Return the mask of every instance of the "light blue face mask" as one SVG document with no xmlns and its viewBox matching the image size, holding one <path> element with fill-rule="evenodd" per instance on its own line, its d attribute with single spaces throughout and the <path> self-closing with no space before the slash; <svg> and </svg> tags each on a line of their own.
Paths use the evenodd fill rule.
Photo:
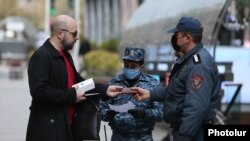
<svg viewBox="0 0 250 141">
<path fill-rule="evenodd" d="M 123 70 L 123 72 L 127 79 L 132 80 L 133 80 L 139 77 L 139 76 L 141 72 L 139 68 L 133 69 L 129 69 L 124 67 Z"/>
</svg>

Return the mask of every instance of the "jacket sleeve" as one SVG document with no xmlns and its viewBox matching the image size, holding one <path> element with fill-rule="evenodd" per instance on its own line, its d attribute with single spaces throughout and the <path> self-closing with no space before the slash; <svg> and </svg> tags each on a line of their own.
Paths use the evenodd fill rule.
<svg viewBox="0 0 250 141">
<path fill-rule="evenodd" d="M 38 102 L 45 103 L 74 103 L 76 100 L 76 92 L 74 88 L 68 89 L 62 89 L 54 88 L 50 86 L 50 80 L 52 76 L 51 77 L 50 71 L 51 67 L 50 62 L 51 56 L 45 51 L 41 51 L 34 53 L 34 54 L 30 60 L 28 68 L 28 75 L 31 97 L 32 95 L 33 100 Z"/>
<path fill-rule="evenodd" d="M 147 115 L 145 115 L 147 119 L 151 119 L 156 122 L 162 121 L 163 119 L 163 103 L 161 102 L 153 102 L 152 105 L 153 103 L 153 107 L 150 109 L 145 109 L 145 114 Z"/>
<path fill-rule="evenodd" d="M 153 90 L 150 90 L 150 98 L 152 101 L 156 101 L 163 102 L 166 94 L 167 92 L 167 87 L 165 86 L 166 87 L 161 86 L 163 87 L 159 87 Z"/>
<path fill-rule="evenodd" d="M 150 119 L 156 122 L 162 121 L 163 119 L 163 102 L 158 102 L 154 101 L 153 100 L 152 105 L 151 107 L 153 107 L 149 109 L 145 109 L 145 115 L 147 119 Z M 157 80 L 155 83 L 151 83 L 153 84 L 153 88 L 150 89 L 152 89 L 159 88 L 160 86 L 160 84 Z"/>
<path fill-rule="evenodd" d="M 193 66 L 192 66 L 191 70 L 187 73 L 186 88 L 186 96 L 183 107 L 184 107 L 182 115 L 182 118 L 180 126 L 179 131 L 180 136 L 192 137 L 196 134 L 201 126 L 209 107 L 211 97 L 211 93 L 213 86 L 213 82 L 210 70 L 209 65 L 205 66 L 201 64 L 197 64 Z"/>
<path fill-rule="evenodd" d="M 108 85 L 100 83 L 95 83 L 95 89 L 91 90 L 85 93 L 99 93 L 103 96 L 104 94 L 105 96 L 108 88 Z"/>
</svg>

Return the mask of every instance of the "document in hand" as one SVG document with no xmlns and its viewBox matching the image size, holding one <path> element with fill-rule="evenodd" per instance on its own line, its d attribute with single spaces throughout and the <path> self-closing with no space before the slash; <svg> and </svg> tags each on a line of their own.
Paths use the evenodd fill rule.
<svg viewBox="0 0 250 141">
<path fill-rule="evenodd" d="M 90 79 L 85 80 L 74 85 L 71 87 L 74 87 L 78 85 L 80 91 L 86 92 L 87 91 L 91 90 L 95 88 L 95 86 L 94 82 L 92 78 L 88 78 Z"/>
</svg>

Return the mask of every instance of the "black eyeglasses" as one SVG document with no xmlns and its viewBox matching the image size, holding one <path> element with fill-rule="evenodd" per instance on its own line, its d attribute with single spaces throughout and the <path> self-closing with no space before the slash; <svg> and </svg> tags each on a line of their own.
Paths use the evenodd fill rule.
<svg viewBox="0 0 250 141">
<path fill-rule="evenodd" d="M 77 35 L 77 31 L 73 32 L 70 31 L 66 29 L 60 29 L 60 30 L 68 32 L 74 37 L 78 36 Z"/>
</svg>

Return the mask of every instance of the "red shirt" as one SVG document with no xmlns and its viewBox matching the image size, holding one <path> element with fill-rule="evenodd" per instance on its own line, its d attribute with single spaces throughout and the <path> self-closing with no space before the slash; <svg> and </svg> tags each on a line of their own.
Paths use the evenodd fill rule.
<svg viewBox="0 0 250 141">
<path fill-rule="evenodd" d="M 69 61 L 69 60 L 66 56 L 64 52 L 58 51 L 61 56 L 63 57 L 65 62 L 68 76 L 67 79 L 68 77 L 67 81 L 68 80 L 67 84 L 67 88 L 72 88 L 72 84 L 73 85 L 75 80 L 74 75 L 74 71 L 72 66 Z M 68 110 L 69 118 L 71 122 L 72 125 L 73 122 L 74 115 L 75 109 L 75 104 L 69 104 L 68 106 Z"/>
</svg>

